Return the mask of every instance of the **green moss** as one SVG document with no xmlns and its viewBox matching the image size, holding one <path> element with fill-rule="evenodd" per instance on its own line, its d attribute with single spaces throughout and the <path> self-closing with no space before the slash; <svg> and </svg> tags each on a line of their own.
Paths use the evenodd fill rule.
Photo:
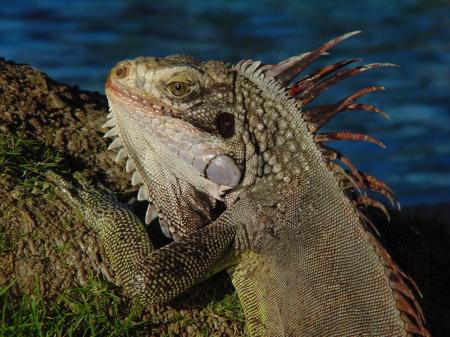
<svg viewBox="0 0 450 337">
<path fill-rule="evenodd" d="M 44 301 L 37 290 L 32 294 L 24 294 L 19 300 L 12 295 L 12 285 L 5 288 L 0 288 L 0 304 L 2 308 L 0 314 L 0 336 L 95 336 L 136 336 L 145 335 L 148 329 L 145 323 L 140 323 L 138 318 L 141 314 L 140 308 L 136 307 L 124 309 L 124 305 L 120 298 L 109 289 L 106 283 L 91 279 L 87 287 L 68 290 L 61 294 L 55 300 L 48 302 Z"/>
<path fill-rule="evenodd" d="M 53 189 L 52 185 L 47 182 L 44 176 L 45 172 L 49 170 L 53 170 L 61 172 L 61 167 L 62 157 L 57 151 L 37 140 L 26 140 L 17 135 L 4 134 L 0 134 L 0 177 L 15 177 L 20 187 L 32 193 L 42 193 L 47 196 L 52 194 Z"/>
</svg>

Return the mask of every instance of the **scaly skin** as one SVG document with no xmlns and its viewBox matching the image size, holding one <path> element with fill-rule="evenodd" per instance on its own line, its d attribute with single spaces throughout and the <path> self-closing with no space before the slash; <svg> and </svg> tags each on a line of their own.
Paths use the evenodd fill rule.
<svg viewBox="0 0 450 337">
<path fill-rule="evenodd" d="M 116 161 L 127 159 L 127 171 L 133 171 L 133 185 L 141 184 L 138 199 L 150 201 L 146 222 L 159 215 L 163 229 L 175 242 L 154 251 L 137 218 L 111 197 L 87 190 L 78 193 L 61 180 L 60 185 L 77 204 L 88 221 L 99 231 L 112 265 L 125 289 L 145 304 L 167 301 L 220 269 L 227 268 L 241 300 L 250 336 L 428 336 L 412 280 L 402 272 L 378 241 L 375 228 L 359 209 L 362 203 L 385 210 L 382 204 L 361 194 L 361 189 L 372 189 L 390 199 L 393 191 L 374 178 L 356 170 L 341 154 L 322 144 L 326 141 L 341 139 L 366 140 L 381 144 L 376 140 L 366 135 L 346 133 L 318 134 L 320 127 L 341 110 L 359 110 L 380 111 L 372 106 L 354 103 L 357 98 L 380 87 L 367 88 L 334 105 L 306 109 L 305 105 L 333 83 L 357 73 L 383 64 L 374 64 L 332 73 L 355 60 L 344 61 L 324 68 L 296 82 L 292 81 L 297 74 L 332 46 L 353 34 L 346 34 L 310 53 L 297 56 L 275 65 L 262 65 L 258 62 L 244 61 L 232 67 L 219 62 L 197 62 L 188 57 L 142 58 L 122 62 L 112 69 L 105 86 L 111 111 L 106 127 L 112 127 L 106 136 L 115 138 L 110 148 L 120 148 Z M 349 167 L 348 173 L 333 162 L 337 158 Z"/>
</svg>

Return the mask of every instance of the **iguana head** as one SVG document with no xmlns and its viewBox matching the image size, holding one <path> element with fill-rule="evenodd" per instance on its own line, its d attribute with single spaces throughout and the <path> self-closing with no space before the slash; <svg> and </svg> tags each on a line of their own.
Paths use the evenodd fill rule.
<svg viewBox="0 0 450 337">
<path fill-rule="evenodd" d="M 142 183 L 138 199 L 148 199 L 156 208 L 157 213 L 166 223 L 172 234 L 183 235 L 209 223 L 223 210 L 226 196 L 248 180 L 250 158 L 254 153 L 251 144 L 242 140 L 243 121 L 236 119 L 234 86 L 235 72 L 222 62 L 197 62 L 186 56 L 171 56 L 164 58 L 143 57 L 121 62 L 112 69 L 106 83 L 106 90 L 111 112 L 109 121 L 105 126 L 112 127 L 107 136 L 118 136 L 110 147 L 122 147 L 116 160 L 127 159 L 127 171 L 133 171 L 133 184 Z M 152 217 L 148 213 L 147 222 Z M 155 211 L 149 208 L 149 213 Z"/>
<path fill-rule="evenodd" d="M 353 32 L 339 37 L 310 52 L 292 57 L 273 65 L 264 65 L 257 61 L 243 61 L 233 67 L 216 61 L 198 62 L 186 56 L 171 56 L 164 58 L 145 57 L 121 62 L 112 69 L 105 86 L 111 111 L 110 120 L 103 126 L 113 128 L 104 136 L 116 138 L 109 148 L 121 147 L 116 161 L 127 158 L 127 171 L 133 171 L 132 184 L 142 184 L 137 199 L 148 200 L 155 206 L 149 206 L 146 218 L 147 223 L 157 214 L 174 238 L 194 231 L 208 224 L 260 177 L 267 180 L 274 188 L 280 188 L 279 184 L 292 184 L 294 179 L 304 179 L 308 170 L 322 160 L 326 162 L 330 171 L 337 174 L 344 191 L 359 192 L 361 188 L 373 189 L 391 198 L 393 193 L 381 182 L 356 170 L 346 158 L 334 150 L 325 146 L 323 142 L 342 139 L 353 140 L 367 140 L 382 145 L 377 139 L 361 134 L 348 132 L 316 133 L 326 122 L 341 111 L 358 110 L 381 111 L 371 105 L 355 103 L 357 99 L 368 93 L 383 88 L 374 86 L 363 89 L 337 103 L 306 108 L 311 101 L 335 83 L 368 69 L 389 64 L 371 64 L 340 70 L 358 59 L 350 59 L 326 66 L 303 77 L 297 76 L 329 49 L 341 41 L 357 33 Z M 381 206 L 363 195 L 361 199 L 354 199 L 359 203 Z M 333 162 L 337 159 L 347 165 L 351 172 L 346 172 Z"/>
</svg>

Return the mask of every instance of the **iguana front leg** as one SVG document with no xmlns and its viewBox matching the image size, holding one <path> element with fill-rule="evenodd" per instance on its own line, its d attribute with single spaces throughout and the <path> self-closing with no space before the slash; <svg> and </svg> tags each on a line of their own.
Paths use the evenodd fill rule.
<svg viewBox="0 0 450 337">
<path fill-rule="evenodd" d="M 115 272 L 120 283 L 129 295 L 145 305 L 160 303 L 168 301 L 195 284 L 211 275 L 226 266 L 223 262 L 226 257 L 235 235 L 235 228 L 225 215 L 224 221 L 217 221 L 212 225 L 159 249 L 155 250 L 140 220 L 131 212 L 127 206 L 119 202 L 114 195 L 103 189 L 96 189 L 83 183 L 79 188 L 53 173 L 49 173 L 48 178 L 57 185 L 66 201 L 73 207 L 79 210 L 85 220 L 99 235 L 110 263 Z"/>
</svg>

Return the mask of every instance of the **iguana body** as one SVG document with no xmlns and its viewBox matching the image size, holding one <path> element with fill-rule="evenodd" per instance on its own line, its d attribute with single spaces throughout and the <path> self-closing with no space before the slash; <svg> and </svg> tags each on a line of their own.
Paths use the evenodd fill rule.
<svg viewBox="0 0 450 337">
<path fill-rule="evenodd" d="M 344 61 L 324 68 L 297 81 L 292 80 L 326 50 L 351 34 L 333 40 L 312 52 L 294 57 L 275 65 L 262 65 L 258 62 L 244 61 L 233 67 L 217 62 L 199 63 L 187 57 L 145 58 L 121 62 L 111 71 L 106 87 L 111 113 L 105 127 L 112 127 L 106 136 L 115 138 L 110 148 L 120 148 L 117 161 L 127 158 L 127 171 L 133 172 L 132 184 L 141 185 L 137 199 L 150 201 L 146 222 L 158 215 L 164 231 L 176 241 L 155 251 L 138 219 L 110 196 L 88 190 L 77 191 L 65 183 L 60 182 L 89 221 L 99 232 L 112 265 L 127 292 L 145 304 L 164 302 L 221 269 L 228 268 L 242 304 L 250 336 L 428 336 L 413 282 L 397 266 L 379 242 L 372 226 L 358 208 L 361 204 L 385 207 L 357 191 L 371 189 L 391 199 L 392 193 L 387 186 L 368 175 L 357 171 L 342 155 L 323 145 L 324 141 L 343 139 L 378 141 L 365 135 L 346 133 L 318 134 L 319 128 L 337 113 L 344 110 L 379 110 L 371 106 L 354 102 L 358 98 L 381 87 L 366 88 L 336 104 L 306 110 L 304 106 L 332 84 L 361 71 L 385 64 L 375 64 L 334 72 L 355 60 Z M 347 172 L 334 163 L 335 158 L 348 165 L 351 171 Z"/>
</svg>

